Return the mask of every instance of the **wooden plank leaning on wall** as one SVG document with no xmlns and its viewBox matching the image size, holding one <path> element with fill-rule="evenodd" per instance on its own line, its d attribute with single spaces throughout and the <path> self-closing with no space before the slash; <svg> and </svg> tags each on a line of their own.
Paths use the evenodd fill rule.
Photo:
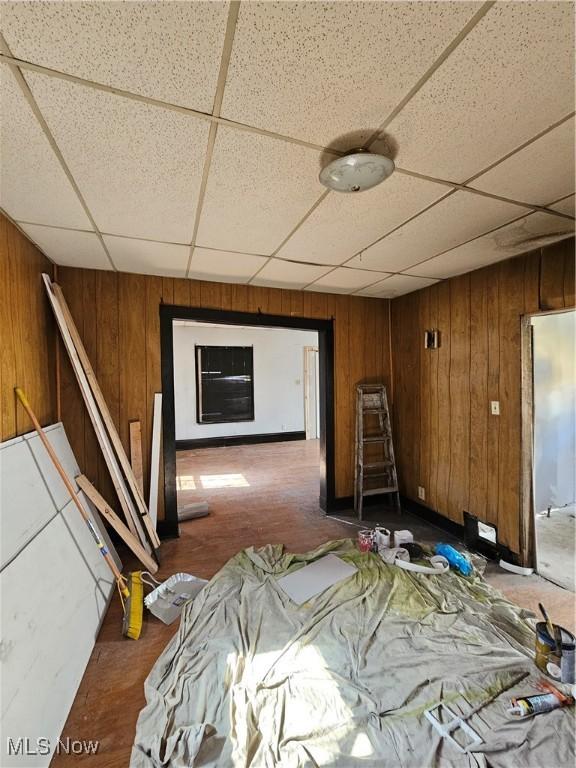
<svg viewBox="0 0 576 768">
<path fill-rule="evenodd" d="M 460 523 L 463 509 L 498 527 L 500 540 L 516 553 L 520 552 L 521 489 L 522 485 L 521 446 L 521 317 L 529 313 L 574 307 L 574 238 L 570 239 L 444 282 L 394 300 L 392 307 L 396 443 L 401 492 L 418 502 L 417 486 L 429 482 L 432 487 L 425 503 L 434 510 Z M 433 322 L 429 309 L 433 302 L 442 344 L 439 350 L 423 350 L 424 321 Z M 491 399 L 500 401 L 500 416 L 491 416 L 489 408 Z M 421 446 L 419 457 L 414 456 L 414 445 Z M 436 356 L 436 370 L 430 361 Z"/>
</svg>

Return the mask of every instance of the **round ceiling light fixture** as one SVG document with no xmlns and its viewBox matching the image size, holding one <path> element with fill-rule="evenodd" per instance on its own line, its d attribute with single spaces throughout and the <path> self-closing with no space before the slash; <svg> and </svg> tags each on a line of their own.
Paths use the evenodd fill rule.
<svg viewBox="0 0 576 768">
<path fill-rule="evenodd" d="M 367 190 L 381 183 L 391 175 L 395 168 L 394 161 L 382 155 L 375 154 L 363 149 L 355 149 L 345 155 L 335 159 L 322 169 L 319 176 L 320 182 L 329 189 L 340 192 L 359 192 Z"/>
</svg>

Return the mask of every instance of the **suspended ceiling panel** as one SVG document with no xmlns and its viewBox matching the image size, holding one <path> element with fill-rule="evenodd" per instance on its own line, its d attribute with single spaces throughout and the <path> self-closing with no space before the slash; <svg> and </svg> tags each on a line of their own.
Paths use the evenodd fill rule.
<svg viewBox="0 0 576 768">
<path fill-rule="evenodd" d="M 52 261 L 59 265 L 103 270 L 111 269 L 111 264 L 99 239 L 95 233 L 70 230 L 30 224 L 20 224 L 21 228 L 43 251 Z"/>
<path fill-rule="evenodd" d="M 105 244 L 116 267 L 120 271 L 162 276 L 185 277 L 190 251 L 189 246 L 167 243 L 163 243 L 104 235 Z"/>
<path fill-rule="evenodd" d="M 146 96 L 208 112 L 212 109 L 228 12 L 228 2 L 28 2 L 2 3 L 2 30 L 13 55 L 65 73 Z"/>
<path fill-rule="evenodd" d="M 411 276 L 402 274 L 397 274 L 375 284 L 370 286 L 359 292 L 360 295 L 371 296 L 375 298 L 390 298 L 415 291 L 437 282 L 437 280 Z"/>
<path fill-rule="evenodd" d="M 222 114 L 228 118 L 324 145 L 351 131 L 366 130 L 366 136 L 377 127 L 432 64 L 436 58 L 479 8 L 474 3 L 338 2 L 250 2 L 241 4 L 223 104 Z"/>
<path fill-rule="evenodd" d="M 212 250 L 196 247 L 193 254 L 190 269 L 190 277 L 201 279 L 237 283 L 245 283 L 266 263 L 267 258 L 263 256 Z"/>
<path fill-rule="evenodd" d="M 275 259 L 271 259 L 255 277 L 250 282 L 255 285 L 290 288 L 295 289 L 302 289 L 307 285 L 311 283 L 330 271 L 330 267 L 325 267 L 294 263 Z"/>
<path fill-rule="evenodd" d="M 544 246 L 574 232 L 573 222 L 544 213 L 535 213 L 510 224 L 436 257 L 409 270 L 410 273 L 437 278 L 448 278 Z"/>
<path fill-rule="evenodd" d="M 427 258 L 467 241 L 501 224 L 522 216 L 526 212 L 524 208 L 489 198 L 472 195 L 466 192 L 455 192 L 422 214 L 382 239 L 349 262 L 350 266 L 386 271 L 399 272 Z"/>
<path fill-rule="evenodd" d="M 277 254 L 281 257 L 308 262 L 337 265 L 342 263 L 386 233 L 450 191 L 445 186 L 395 173 L 386 183 L 360 194 L 339 194 L 331 191 Z"/>
<path fill-rule="evenodd" d="M 290 143 L 282 142 L 262 135 L 235 130 L 221 126 L 218 131 L 197 239 L 197 245 L 260 254 L 271 254 L 298 223 L 324 190 L 318 181 L 319 157 L 316 151 Z"/>
<path fill-rule="evenodd" d="M 309 290 L 330 292 L 337 293 L 351 293 L 359 290 L 387 275 L 361 270 L 341 268 L 337 268 L 318 280 L 308 287 Z"/>
<path fill-rule="evenodd" d="M 463 181 L 486 168 L 509 152 L 570 113 L 574 108 L 574 4 L 569 2 L 497 2 L 386 129 L 398 143 L 398 164 L 409 169 L 455 181 Z"/>
<path fill-rule="evenodd" d="M 0 204 L 14 219 L 81 229 L 91 229 L 91 224 L 77 196 L 64 172 L 31 108 L 11 71 L 4 66 L 0 72 L 2 89 L 1 104 L 2 110 L 1 143 Z"/>
<path fill-rule="evenodd" d="M 318 290 L 381 295 L 359 279 L 367 268 L 387 292 L 414 291 L 418 275 L 442 278 L 521 251 L 507 242 L 495 257 L 488 233 L 517 216 L 526 221 L 530 237 L 560 238 L 574 229 L 574 210 L 573 185 L 573 4 L 558 2 L 490 3 L 428 2 L 303 2 L 241 3 L 236 27 L 226 2 L 46 3 L 2 3 L 3 31 L 14 54 L 45 69 L 41 73 L 21 68 L 33 95 L 3 70 L 1 204 L 23 227 L 46 224 L 58 229 L 38 228 L 36 242 L 59 263 L 303 289 L 318 280 Z M 322 148 L 348 149 L 363 143 L 379 126 L 382 130 L 373 148 L 394 158 L 399 169 L 383 186 L 357 195 L 325 194 L 317 173 L 334 155 Z M 548 206 L 553 214 L 533 214 L 514 203 Z M 223 94 L 222 114 L 210 133 L 211 113 L 220 103 Z M 381 280 L 379 274 L 407 270 L 415 274 Z M 181 105 L 175 109 L 148 103 L 148 97 Z M 110 242 L 110 262 L 93 227 Z M 468 179 L 469 191 L 456 191 L 451 183 Z M 38 102 L 35 115 L 24 95 Z M 67 166 L 81 197 L 63 170 Z M 43 130 L 41 111 L 54 147 Z M 190 107 L 207 113 L 202 117 L 186 110 Z"/>
<path fill-rule="evenodd" d="M 26 78 L 51 130 L 100 230 L 107 233 L 184 243 L 191 240 L 209 128 L 206 122 L 179 113 L 35 73 L 27 73 Z"/>
<path fill-rule="evenodd" d="M 575 184 L 575 167 L 574 150 L 575 122 L 573 117 L 549 132 L 472 182 L 474 188 L 533 204 L 546 205 L 574 192 Z"/>
</svg>

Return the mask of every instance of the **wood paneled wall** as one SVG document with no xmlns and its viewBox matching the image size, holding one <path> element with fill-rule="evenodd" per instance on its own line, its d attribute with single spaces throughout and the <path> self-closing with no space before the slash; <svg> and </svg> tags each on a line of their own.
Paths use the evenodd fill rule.
<svg viewBox="0 0 576 768">
<path fill-rule="evenodd" d="M 23 409 L 17 402 L 13 388 L 18 385 L 24 389 L 43 426 L 57 420 L 56 398 L 56 365 L 55 326 L 45 297 L 41 276 L 44 271 L 52 275 L 52 265 L 43 255 L 13 224 L 0 214 L 0 437 L 3 441 L 30 431 L 32 425 Z"/>
<path fill-rule="evenodd" d="M 425 505 L 460 524 L 465 509 L 484 521 L 498 526 L 500 541 L 519 553 L 520 508 L 521 394 L 521 315 L 574 307 L 574 238 L 452 279 L 393 300 L 391 308 L 395 441 L 401 491 L 418 502 L 418 486 L 425 487 Z M 438 350 L 424 349 L 424 330 L 439 328 L 442 342 Z M 500 416 L 490 415 L 490 400 L 500 401 Z"/>
<path fill-rule="evenodd" d="M 351 496 L 353 489 L 354 412 L 354 385 L 360 382 L 383 381 L 390 385 L 389 301 L 317 293 L 67 268 L 59 268 L 57 278 L 61 285 L 124 444 L 129 449 L 129 421 L 139 419 L 142 425 L 145 487 L 148 487 L 153 395 L 161 389 L 159 307 L 161 303 L 188 306 L 317 318 L 334 318 L 335 336 L 335 415 L 336 497 Z M 106 498 L 113 502 L 114 494 L 66 354 L 62 352 L 60 365 L 62 417 L 72 446 L 81 468 L 96 484 Z"/>
</svg>

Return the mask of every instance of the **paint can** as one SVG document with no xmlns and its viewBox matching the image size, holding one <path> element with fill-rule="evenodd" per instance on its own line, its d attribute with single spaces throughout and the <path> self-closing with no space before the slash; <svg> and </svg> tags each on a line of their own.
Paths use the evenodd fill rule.
<svg viewBox="0 0 576 768">
<path fill-rule="evenodd" d="M 374 531 L 374 540 L 375 550 L 377 553 L 381 549 L 390 548 L 390 532 L 387 528 L 382 525 L 376 525 Z"/>
<path fill-rule="evenodd" d="M 537 667 L 551 677 L 564 683 L 571 684 L 575 683 L 576 639 L 573 634 L 564 628 L 557 625 L 561 636 L 561 656 L 557 651 L 555 638 L 550 637 L 545 621 L 536 623 L 535 660 Z"/>
<path fill-rule="evenodd" d="M 372 552 L 373 548 L 374 540 L 374 532 L 370 529 L 361 529 L 358 533 L 358 547 L 361 552 Z"/>
</svg>

